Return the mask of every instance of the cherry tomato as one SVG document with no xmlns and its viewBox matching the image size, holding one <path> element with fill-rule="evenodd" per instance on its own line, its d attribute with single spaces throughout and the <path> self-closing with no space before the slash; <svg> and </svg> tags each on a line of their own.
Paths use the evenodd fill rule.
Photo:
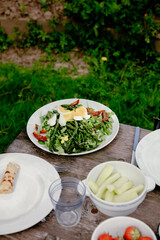
<svg viewBox="0 0 160 240">
<path fill-rule="evenodd" d="M 90 114 L 94 116 L 98 116 L 102 113 L 103 113 L 104 110 L 99 111 L 95 111 L 88 108 L 87 107 L 87 112 Z"/>
<path fill-rule="evenodd" d="M 46 129 L 42 128 L 43 129 L 39 132 L 42 133 L 46 133 L 47 132 Z M 35 124 L 35 129 L 38 130 L 38 124 Z"/>
<path fill-rule="evenodd" d="M 78 105 L 79 103 L 79 98 L 78 100 L 70 104 L 71 105 Z"/>
<path fill-rule="evenodd" d="M 45 142 L 47 139 L 47 137 L 39 134 L 35 132 L 33 132 L 33 135 L 40 141 L 41 141 Z"/>
<path fill-rule="evenodd" d="M 103 111 L 102 114 L 102 121 L 104 122 L 108 120 L 109 118 L 109 116 L 107 112 L 105 111 Z"/>
</svg>

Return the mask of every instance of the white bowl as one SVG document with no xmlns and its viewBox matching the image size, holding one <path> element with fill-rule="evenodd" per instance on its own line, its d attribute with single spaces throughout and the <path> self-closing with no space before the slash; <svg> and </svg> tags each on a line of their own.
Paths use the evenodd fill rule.
<svg viewBox="0 0 160 240">
<path fill-rule="evenodd" d="M 137 167 L 129 163 L 120 161 L 112 161 L 108 162 L 105 162 L 98 165 L 92 169 L 89 173 L 87 177 L 84 181 L 86 185 L 87 189 L 87 194 L 100 212 L 109 216 L 123 216 L 128 215 L 135 211 L 137 207 L 141 204 L 145 197 L 147 193 L 147 192 L 151 191 L 155 188 L 155 184 L 154 180 L 150 177 L 144 175 L 142 171 Z M 88 180 L 93 179 L 95 182 L 103 168 L 108 164 L 111 164 L 114 168 L 114 172 L 119 172 L 121 176 L 125 176 L 132 180 L 135 185 L 140 184 L 140 183 L 144 185 L 144 189 L 136 199 L 126 202 L 120 203 L 116 203 L 108 202 L 97 197 L 92 191 L 87 184 Z"/>
<path fill-rule="evenodd" d="M 135 218 L 124 216 L 120 216 L 122 217 L 113 217 L 102 222 L 97 226 L 92 235 L 91 240 L 98 240 L 98 237 L 103 233 L 108 233 L 114 237 L 119 236 L 123 237 L 124 233 L 126 228 L 130 226 L 134 226 L 138 228 L 142 236 L 147 236 L 151 238 L 153 239 L 151 240 L 157 240 L 157 239 L 153 231 L 148 225 L 141 221 Z"/>
</svg>

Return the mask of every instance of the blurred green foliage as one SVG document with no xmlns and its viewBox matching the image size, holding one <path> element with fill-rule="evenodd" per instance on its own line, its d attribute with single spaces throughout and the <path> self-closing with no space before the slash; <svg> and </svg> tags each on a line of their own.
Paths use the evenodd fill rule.
<svg viewBox="0 0 160 240">
<path fill-rule="evenodd" d="M 31 19 L 27 24 L 27 33 L 21 33 L 18 28 L 15 28 L 15 37 L 12 42 L 0 27 L 0 51 L 4 51 L 12 44 L 17 47 L 24 49 L 33 46 L 37 46 L 41 49 L 47 52 L 47 58 L 52 61 L 56 61 L 56 54 L 60 53 L 67 62 L 70 58 L 69 52 L 76 47 L 83 51 L 84 55 L 89 66 L 89 74 L 75 79 L 70 76 L 66 69 L 55 70 L 53 65 L 47 64 L 46 66 L 36 65 L 29 69 L 12 65 L 6 65 L 0 64 L 0 99 L 1 105 L 0 112 L 1 116 L 0 121 L 0 152 L 3 152 L 16 136 L 26 125 L 29 118 L 33 112 L 43 105 L 56 100 L 73 97 L 90 99 L 103 103 L 112 109 L 118 117 L 120 122 L 152 130 L 154 123 L 153 117 L 159 115 L 160 90 L 160 55 L 154 51 L 154 42 L 158 33 L 160 32 L 160 24 L 154 20 L 155 16 L 159 16 L 160 10 L 160 6 L 157 1 L 145 0 L 109 0 L 105 1 L 97 0 L 90 0 L 86 1 L 82 0 L 64 0 L 64 13 L 70 20 L 63 22 L 63 30 L 58 32 L 57 27 L 61 22 L 61 16 L 57 19 L 51 19 L 50 24 L 53 29 L 50 33 L 44 31 L 41 25 Z M 41 1 L 42 7 L 46 10 L 51 2 L 46 0 Z M 76 68 L 73 63 L 74 70 L 76 73 Z"/>
<path fill-rule="evenodd" d="M 48 9 L 52 4 L 52 0 L 41 0 L 41 7 L 44 8 L 45 11 L 48 11 Z"/>
<path fill-rule="evenodd" d="M 5 34 L 3 30 L 0 26 L 0 52 L 2 52 L 8 49 L 11 44 L 12 44 L 12 40 L 8 37 L 6 33 Z"/>
<path fill-rule="evenodd" d="M 69 20 L 64 21 L 61 23 L 61 14 L 58 19 L 51 19 L 50 24 L 54 31 L 47 33 L 42 29 L 42 25 L 31 19 L 27 24 L 27 33 L 21 33 L 16 27 L 15 34 L 14 45 L 21 48 L 24 48 L 37 45 L 49 54 L 53 52 L 66 52 L 70 51 L 75 47 L 77 47 L 88 52 L 89 54 L 93 54 L 97 57 L 107 53 L 115 56 L 117 53 L 129 59 L 135 59 L 146 60 L 154 58 L 155 53 L 154 50 L 154 45 L 157 35 L 160 31 L 160 22 L 155 21 L 155 17 L 160 17 L 159 14 L 160 5 L 156 1 L 146 0 L 110 0 L 104 1 L 98 0 L 90 1 L 64 0 L 64 15 L 68 17 Z M 58 24 L 63 24 L 63 30 L 58 31 Z M 49 0 L 40 2 L 45 5 L 50 4 Z"/>
</svg>

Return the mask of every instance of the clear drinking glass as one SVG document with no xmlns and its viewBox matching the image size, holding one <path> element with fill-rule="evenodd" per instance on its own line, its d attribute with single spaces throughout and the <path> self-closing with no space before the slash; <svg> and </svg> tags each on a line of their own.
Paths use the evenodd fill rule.
<svg viewBox="0 0 160 240">
<path fill-rule="evenodd" d="M 79 221 L 81 216 L 83 203 L 84 203 L 86 192 L 86 188 L 83 182 L 76 178 L 70 177 L 64 177 L 62 178 L 57 180 L 52 183 L 49 189 L 49 195 L 51 199 L 55 212 L 57 220 L 58 221 L 60 225 L 67 227 L 71 227 L 76 225 Z"/>
</svg>

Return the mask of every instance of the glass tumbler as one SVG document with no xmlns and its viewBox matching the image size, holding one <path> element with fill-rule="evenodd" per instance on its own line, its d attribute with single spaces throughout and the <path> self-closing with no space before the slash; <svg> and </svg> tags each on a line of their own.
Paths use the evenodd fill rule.
<svg viewBox="0 0 160 240">
<path fill-rule="evenodd" d="M 84 203 L 86 192 L 86 188 L 83 182 L 76 178 L 70 177 L 63 177 L 53 182 L 49 188 L 49 195 L 53 205 L 58 223 L 63 226 L 66 227 L 71 227 L 77 225 L 81 217 L 83 203 Z"/>
</svg>

